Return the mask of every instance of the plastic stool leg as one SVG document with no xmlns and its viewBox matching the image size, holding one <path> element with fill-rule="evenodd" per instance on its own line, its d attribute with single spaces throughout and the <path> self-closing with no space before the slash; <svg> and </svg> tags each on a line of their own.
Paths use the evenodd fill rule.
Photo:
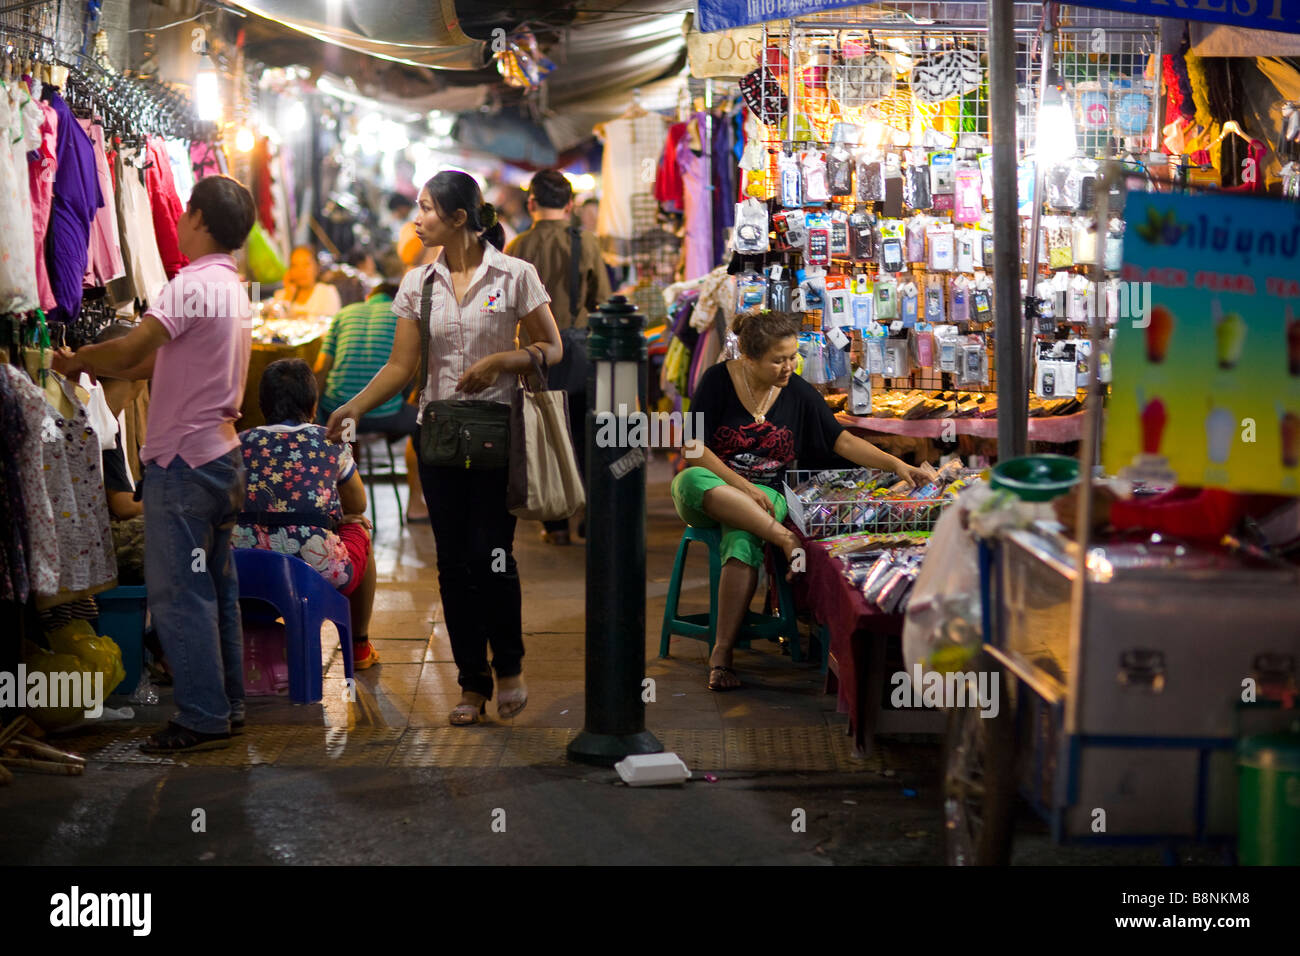
<svg viewBox="0 0 1300 956">
<path fill-rule="evenodd" d="M 391 442 L 386 434 L 384 440 L 389 462 L 389 476 L 395 495 L 398 512 L 399 526 L 405 526 L 406 522 L 400 488 L 400 484 L 397 477 L 396 463 Z"/>
<path fill-rule="evenodd" d="M 666 600 L 659 653 L 660 658 L 669 658 L 669 649 L 673 623 L 677 616 L 679 604 L 681 582 L 690 539 L 684 534 L 680 542 L 670 579 Z"/>
<path fill-rule="evenodd" d="M 705 543 L 708 551 L 710 587 L 710 600 L 708 646 L 711 656 L 716 640 L 716 636 L 718 616 L 718 596 L 720 580 L 721 563 L 720 552 L 720 531 L 716 542 L 712 539 L 706 539 Z"/>
<path fill-rule="evenodd" d="M 781 575 L 776 581 L 778 612 L 782 622 L 782 632 L 789 642 L 791 651 L 791 660 L 795 663 L 802 663 L 806 660 L 801 649 L 792 585 Z"/>
<path fill-rule="evenodd" d="M 306 600 L 301 599 L 293 603 L 291 610 L 285 614 L 287 653 L 290 683 L 290 697 L 296 703 L 310 703 L 320 700 L 322 695 L 319 629 L 313 634 L 307 625 L 310 618 Z"/>
</svg>

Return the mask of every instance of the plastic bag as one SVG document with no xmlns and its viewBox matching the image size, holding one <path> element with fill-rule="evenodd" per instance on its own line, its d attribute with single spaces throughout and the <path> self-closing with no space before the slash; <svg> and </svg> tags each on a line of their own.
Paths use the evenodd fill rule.
<svg viewBox="0 0 1300 956">
<path fill-rule="evenodd" d="M 121 650 L 110 637 L 96 634 L 87 620 L 73 620 L 62 627 L 47 633 L 47 638 L 54 652 L 73 655 L 82 662 L 81 670 L 103 673 L 104 677 L 104 688 L 105 696 L 121 683 L 125 676 Z"/>
<path fill-rule="evenodd" d="M 28 715 L 45 729 L 57 728 L 80 722 L 88 716 L 99 716 L 104 701 L 125 676 L 120 649 L 109 637 L 96 635 L 87 620 L 75 620 L 64 626 L 46 634 L 53 650 L 47 650 L 29 642 L 23 643 L 23 660 L 28 676 L 25 702 Z M 33 674 L 44 675 L 35 683 L 31 680 Z"/>
<path fill-rule="evenodd" d="M 910 675 L 919 664 L 923 671 L 949 672 L 962 669 L 978 652 L 982 643 L 982 614 L 977 545 L 961 524 L 963 497 L 944 511 L 936 524 L 920 572 L 912 589 L 905 617 L 902 645 L 906 669 Z"/>
<path fill-rule="evenodd" d="M 283 277 L 287 268 L 274 243 L 260 224 L 255 222 L 247 238 L 247 260 L 249 271 L 254 280 L 262 284 L 271 284 L 279 282 Z"/>
</svg>

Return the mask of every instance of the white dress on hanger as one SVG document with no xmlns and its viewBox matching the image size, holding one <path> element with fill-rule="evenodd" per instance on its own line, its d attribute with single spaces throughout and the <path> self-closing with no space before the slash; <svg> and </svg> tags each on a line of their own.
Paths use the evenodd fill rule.
<svg viewBox="0 0 1300 956">
<path fill-rule="evenodd" d="M 160 292 L 169 282 L 158 248 L 150 203 L 138 171 L 133 162 L 137 150 L 123 148 L 119 153 L 119 168 L 117 197 L 120 229 L 124 237 L 128 262 L 126 263 L 138 298 L 146 301 Z"/>
<path fill-rule="evenodd" d="M 10 148 L 0 150 L 0 236 L 11 237 L 30 236 L 32 229 L 32 212 L 25 151 L 16 162 L 16 150 L 23 147 L 22 112 L 11 98 L 12 89 L 6 89 L 0 97 L 0 135 L 6 136 Z M 7 241 L 0 245 L 0 312 L 9 313 L 27 312 L 40 306 L 35 279 L 35 248 L 31 242 Z"/>
</svg>

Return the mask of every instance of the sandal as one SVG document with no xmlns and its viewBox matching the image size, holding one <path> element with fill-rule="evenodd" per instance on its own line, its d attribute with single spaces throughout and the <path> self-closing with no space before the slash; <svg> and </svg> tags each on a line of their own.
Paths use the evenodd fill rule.
<svg viewBox="0 0 1300 956">
<path fill-rule="evenodd" d="M 170 722 L 165 728 L 152 735 L 140 744 L 140 750 L 147 754 L 166 754 L 195 752 L 228 748 L 232 742 L 230 733 L 216 734 L 203 734 Z"/>
<path fill-rule="evenodd" d="M 497 696 L 498 702 L 498 717 L 503 720 L 510 719 L 518 715 L 526 706 L 528 699 L 527 689 L 521 686 L 515 689 L 499 691 Z"/>
<path fill-rule="evenodd" d="M 375 664 L 380 663 L 380 658 L 377 649 L 367 640 L 356 643 L 354 646 L 354 671 L 367 669 Z M 368 648 L 368 652 L 366 656 L 355 659 L 355 650 L 363 645 Z"/>
<path fill-rule="evenodd" d="M 738 682 L 734 684 L 727 684 L 723 682 L 723 675 L 737 676 L 736 671 L 731 666 L 717 665 L 710 665 L 708 689 L 717 692 L 724 692 L 737 689 L 742 685 Z"/>
<path fill-rule="evenodd" d="M 477 704 L 462 702 L 454 707 L 449 718 L 451 726 L 469 726 L 479 723 L 481 718 L 486 712 L 486 699 Z"/>
</svg>

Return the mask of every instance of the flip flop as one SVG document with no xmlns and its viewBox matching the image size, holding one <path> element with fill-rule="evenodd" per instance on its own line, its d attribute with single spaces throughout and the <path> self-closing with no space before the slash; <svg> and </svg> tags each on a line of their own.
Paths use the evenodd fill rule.
<svg viewBox="0 0 1300 956">
<path fill-rule="evenodd" d="M 727 685 L 715 676 L 718 672 L 736 677 L 736 672 L 732 667 L 719 665 L 714 665 L 710 667 L 708 685 L 708 689 L 715 692 L 725 692 L 738 689 L 742 685 L 738 683 L 734 685 Z"/>
</svg>

